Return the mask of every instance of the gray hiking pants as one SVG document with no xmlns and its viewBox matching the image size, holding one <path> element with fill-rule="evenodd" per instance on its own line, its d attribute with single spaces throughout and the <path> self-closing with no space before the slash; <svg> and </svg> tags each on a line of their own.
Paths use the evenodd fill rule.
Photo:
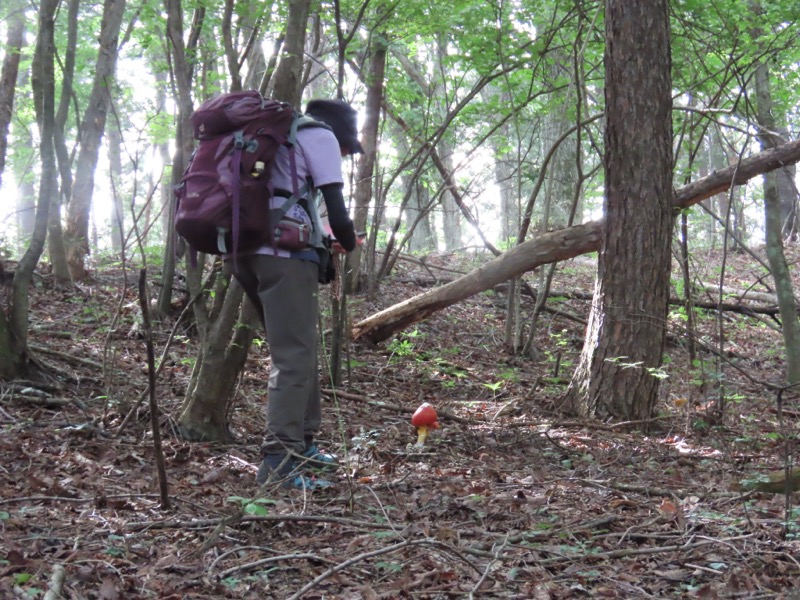
<svg viewBox="0 0 800 600">
<path fill-rule="evenodd" d="M 282 454 L 292 450 L 300 455 L 321 425 L 320 389 L 317 368 L 318 274 L 318 264 L 308 261 L 262 255 L 253 255 L 239 258 L 233 273 L 261 315 L 265 326 L 271 359 L 268 391 L 267 428 L 262 449 L 262 454 Z"/>
</svg>

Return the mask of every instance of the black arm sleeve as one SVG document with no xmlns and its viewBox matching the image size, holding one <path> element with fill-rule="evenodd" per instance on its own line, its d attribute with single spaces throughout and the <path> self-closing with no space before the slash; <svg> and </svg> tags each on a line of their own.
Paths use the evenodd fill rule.
<svg viewBox="0 0 800 600">
<path fill-rule="evenodd" d="M 353 224 L 347 212 L 343 196 L 343 185 L 338 183 L 321 186 L 319 189 L 323 196 L 327 209 L 329 222 L 333 233 L 336 239 L 347 252 L 352 251 L 356 246 L 356 238 Z"/>
</svg>

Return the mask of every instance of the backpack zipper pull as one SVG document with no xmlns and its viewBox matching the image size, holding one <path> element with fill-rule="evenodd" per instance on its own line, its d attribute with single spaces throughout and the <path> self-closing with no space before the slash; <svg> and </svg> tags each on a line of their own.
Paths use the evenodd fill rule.
<svg viewBox="0 0 800 600">
<path fill-rule="evenodd" d="M 265 169 L 265 165 L 263 161 L 255 161 L 253 171 L 251 172 L 251 176 L 256 179 L 260 178 L 263 173 Z"/>
</svg>

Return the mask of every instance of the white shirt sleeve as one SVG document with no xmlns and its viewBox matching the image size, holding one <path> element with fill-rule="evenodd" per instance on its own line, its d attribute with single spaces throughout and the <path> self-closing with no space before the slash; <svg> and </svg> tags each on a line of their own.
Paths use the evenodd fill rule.
<svg viewBox="0 0 800 600">
<path fill-rule="evenodd" d="M 321 127 L 309 127 L 298 131 L 297 142 L 298 156 L 302 156 L 306 174 L 311 176 L 314 186 L 318 188 L 325 185 L 335 183 L 343 183 L 340 147 L 333 133 L 328 129 Z"/>
</svg>

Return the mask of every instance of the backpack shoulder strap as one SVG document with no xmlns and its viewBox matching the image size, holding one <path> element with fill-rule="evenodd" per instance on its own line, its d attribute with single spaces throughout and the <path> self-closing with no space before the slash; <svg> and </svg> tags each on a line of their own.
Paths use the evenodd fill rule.
<svg viewBox="0 0 800 600">
<path fill-rule="evenodd" d="M 290 196 L 281 207 L 271 211 L 270 218 L 276 218 L 275 222 L 279 221 L 300 199 L 310 192 L 306 208 L 312 222 L 312 235 L 310 241 L 310 246 L 319 248 L 324 247 L 323 240 L 323 230 L 318 210 L 319 192 L 314 188 L 310 179 L 298 190 L 295 178 L 293 182 L 295 188 Z M 287 144 L 289 148 L 291 167 L 296 174 L 296 166 L 294 162 L 294 156 L 297 131 L 308 128 L 315 127 L 325 128 L 332 131 L 331 127 L 327 124 L 314 118 L 300 113 L 296 113 L 291 125 Z"/>
<path fill-rule="evenodd" d="M 297 130 L 315 127 L 324 128 L 333 131 L 331 127 L 327 124 L 312 117 L 307 115 L 299 115 L 296 120 L 297 125 L 296 126 L 295 131 Z"/>
<path fill-rule="evenodd" d="M 324 239 L 323 228 L 319 212 L 319 204 L 321 193 L 314 188 L 308 202 L 308 210 L 312 223 L 312 235 L 310 241 L 310 245 L 316 248 L 325 248 Z"/>
</svg>

